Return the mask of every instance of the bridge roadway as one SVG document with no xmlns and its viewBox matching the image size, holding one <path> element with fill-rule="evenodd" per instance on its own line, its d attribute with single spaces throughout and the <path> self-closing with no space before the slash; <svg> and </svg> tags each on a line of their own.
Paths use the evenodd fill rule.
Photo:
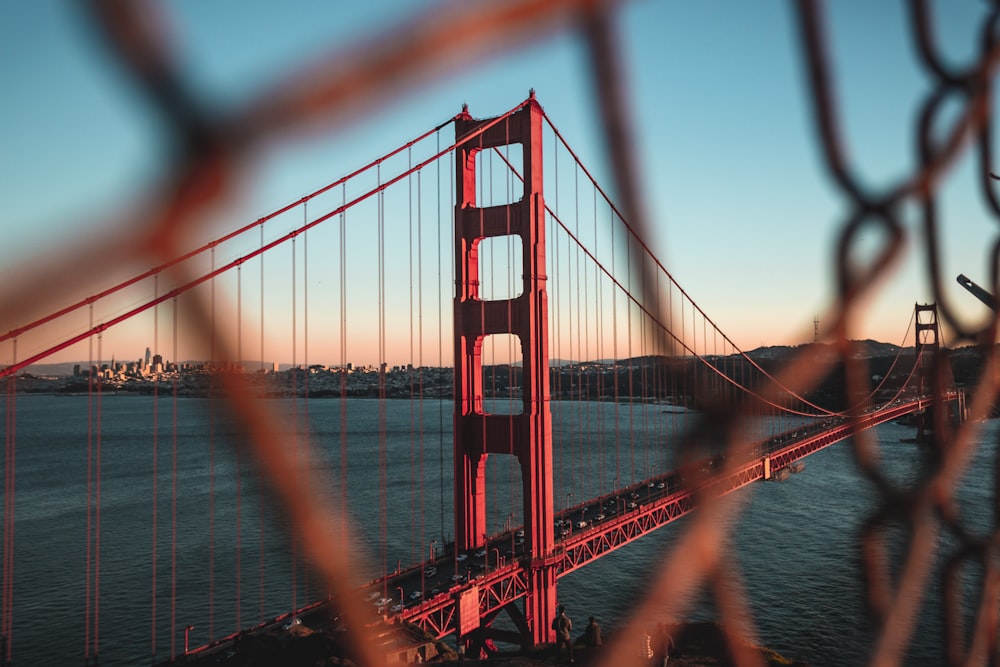
<svg viewBox="0 0 1000 667">
<path fill-rule="evenodd" d="M 695 510 L 699 498 L 717 497 L 772 476 L 809 455 L 850 437 L 855 433 L 927 408 L 930 398 L 905 399 L 854 420 L 835 418 L 800 427 L 779 435 L 752 448 L 746 461 L 726 466 L 718 456 L 688 468 L 656 476 L 612 494 L 598 497 L 557 513 L 556 551 L 550 556 L 556 563 L 559 578 Z M 458 606 L 465 597 L 477 595 L 479 615 L 489 621 L 506 605 L 526 595 L 528 566 L 524 559 L 523 531 L 515 529 L 490 538 L 485 549 L 475 554 L 451 554 L 368 585 L 371 591 L 402 592 L 402 603 L 393 601 L 387 620 L 398 619 L 418 625 L 439 639 L 455 631 Z M 433 568 L 434 574 L 428 577 L 426 568 Z M 414 593 L 428 591 L 427 598 Z"/>
<path fill-rule="evenodd" d="M 752 447 L 745 461 L 726 464 L 721 455 L 581 503 L 556 514 L 556 547 L 547 562 L 556 566 L 559 578 L 695 510 L 701 498 L 718 497 L 757 481 L 772 477 L 809 455 L 845 439 L 858 432 L 927 408 L 931 398 L 905 398 L 855 419 L 834 418 L 795 428 Z M 485 548 L 475 553 L 456 554 L 448 544 L 442 556 L 365 584 L 361 593 L 373 609 L 373 621 L 414 623 L 438 640 L 456 631 L 461 609 L 488 624 L 504 607 L 526 595 L 530 563 L 526 561 L 523 530 L 516 528 L 490 537 Z M 325 606 L 323 600 L 281 616 L 248 631 L 257 632 L 270 630 Z M 189 655 L 214 651 L 233 638 L 228 637 L 190 651 Z"/>
</svg>

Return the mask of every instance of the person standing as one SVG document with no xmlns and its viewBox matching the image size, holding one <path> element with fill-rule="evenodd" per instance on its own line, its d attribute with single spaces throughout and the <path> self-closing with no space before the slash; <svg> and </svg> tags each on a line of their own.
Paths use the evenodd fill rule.
<svg viewBox="0 0 1000 667">
<path fill-rule="evenodd" d="M 589 618 L 589 622 L 585 629 L 585 643 L 588 648 L 594 648 L 602 645 L 601 627 L 596 621 L 595 617 L 591 616 Z"/>
<path fill-rule="evenodd" d="M 561 661 L 561 649 L 564 644 L 567 648 L 568 656 L 570 664 L 574 662 L 571 634 L 572 630 L 572 621 L 565 613 L 565 607 L 561 605 L 558 608 L 558 616 L 553 620 L 552 627 L 556 634 L 556 639 L 557 661 Z"/>
</svg>

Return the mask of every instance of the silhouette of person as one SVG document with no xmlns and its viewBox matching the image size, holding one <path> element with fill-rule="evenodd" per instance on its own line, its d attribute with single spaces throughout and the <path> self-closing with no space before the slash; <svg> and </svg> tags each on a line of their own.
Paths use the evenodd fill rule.
<svg viewBox="0 0 1000 667">
<path fill-rule="evenodd" d="M 565 607 L 561 605 L 558 608 L 558 616 L 553 620 L 552 627 L 556 634 L 556 652 L 557 661 L 561 661 L 561 650 L 563 645 L 567 646 L 568 657 L 570 663 L 574 662 L 571 634 L 572 628 L 572 621 L 565 613 Z"/>
<path fill-rule="evenodd" d="M 587 647 L 592 648 L 602 645 L 601 627 L 596 621 L 594 616 L 589 616 L 589 622 L 585 629 L 585 643 Z"/>
</svg>

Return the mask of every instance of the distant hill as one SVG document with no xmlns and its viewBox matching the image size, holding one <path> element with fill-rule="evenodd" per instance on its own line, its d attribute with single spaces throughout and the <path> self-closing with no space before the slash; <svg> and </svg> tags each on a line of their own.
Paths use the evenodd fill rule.
<svg viewBox="0 0 1000 667">
<path fill-rule="evenodd" d="M 775 346 L 761 347 L 747 353 L 750 358 L 756 359 L 780 360 L 790 357 L 805 347 L 814 345 L 820 348 L 828 350 L 831 355 L 839 355 L 839 350 L 831 343 L 813 343 L 800 346 Z M 901 349 L 913 349 L 911 345 L 909 348 L 902 348 L 898 345 L 868 339 L 849 341 L 854 351 L 853 358 L 873 358 L 897 355 Z"/>
</svg>

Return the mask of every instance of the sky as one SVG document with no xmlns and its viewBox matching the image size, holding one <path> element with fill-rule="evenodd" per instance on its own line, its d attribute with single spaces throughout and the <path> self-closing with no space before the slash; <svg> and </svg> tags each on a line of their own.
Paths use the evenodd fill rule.
<svg viewBox="0 0 1000 667">
<path fill-rule="evenodd" d="M 827 311 L 834 296 L 834 249 L 849 209 L 828 176 L 817 142 L 792 2 L 714 0 L 624 3 L 615 23 L 644 202 L 656 233 L 648 245 L 688 293 L 742 349 L 812 341 L 814 319 Z M 170 150 L 156 116 L 88 26 L 77 2 L 0 2 L 0 202 L 0 278 L 6 286 L 43 265 L 51 248 L 91 248 L 124 205 L 162 179 Z M 233 229 L 297 199 L 456 114 L 464 103 L 477 118 L 500 114 L 525 98 L 530 88 L 577 153 L 599 176 L 608 177 L 598 109 L 585 46 L 578 31 L 564 30 L 421 83 L 330 128 L 282 139 L 259 153 L 237 198 L 211 222 L 211 231 Z M 382 34 L 428 6 L 417 2 L 337 3 L 303 0 L 291 3 L 186 0 L 160 5 L 182 75 L 205 105 L 223 112 L 238 107 L 322 55 Z M 915 115 L 932 82 L 918 65 L 903 2 L 838 1 L 825 4 L 839 112 L 848 159 L 867 187 L 877 191 L 890 187 L 912 170 L 916 158 Z M 943 282 L 949 305 L 970 324 L 985 321 L 987 310 L 953 281 L 962 272 L 983 286 L 988 282 L 987 250 L 997 234 L 976 187 L 974 154 L 968 149 L 945 176 L 941 201 Z M 915 303 L 932 301 L 923 239 L 913 211 L 908 211 L 906 252 L 888 281 L 878 286 L 853 336 L 901 344 Z M 986 2 L 951 0 L 933 3 L 937 36 L 949 62 L 959 65 L 971 60 Z M 96 252 L 88 289 L 110 284 L 126 259 Z M 137 359 L 148 342 L 148 331 L 107 354 Z M 0 363 L 9 363 L 12 351 L 0 343 Z M 1 330 L 21 325 L 0 314 Z"/>
</svg>

